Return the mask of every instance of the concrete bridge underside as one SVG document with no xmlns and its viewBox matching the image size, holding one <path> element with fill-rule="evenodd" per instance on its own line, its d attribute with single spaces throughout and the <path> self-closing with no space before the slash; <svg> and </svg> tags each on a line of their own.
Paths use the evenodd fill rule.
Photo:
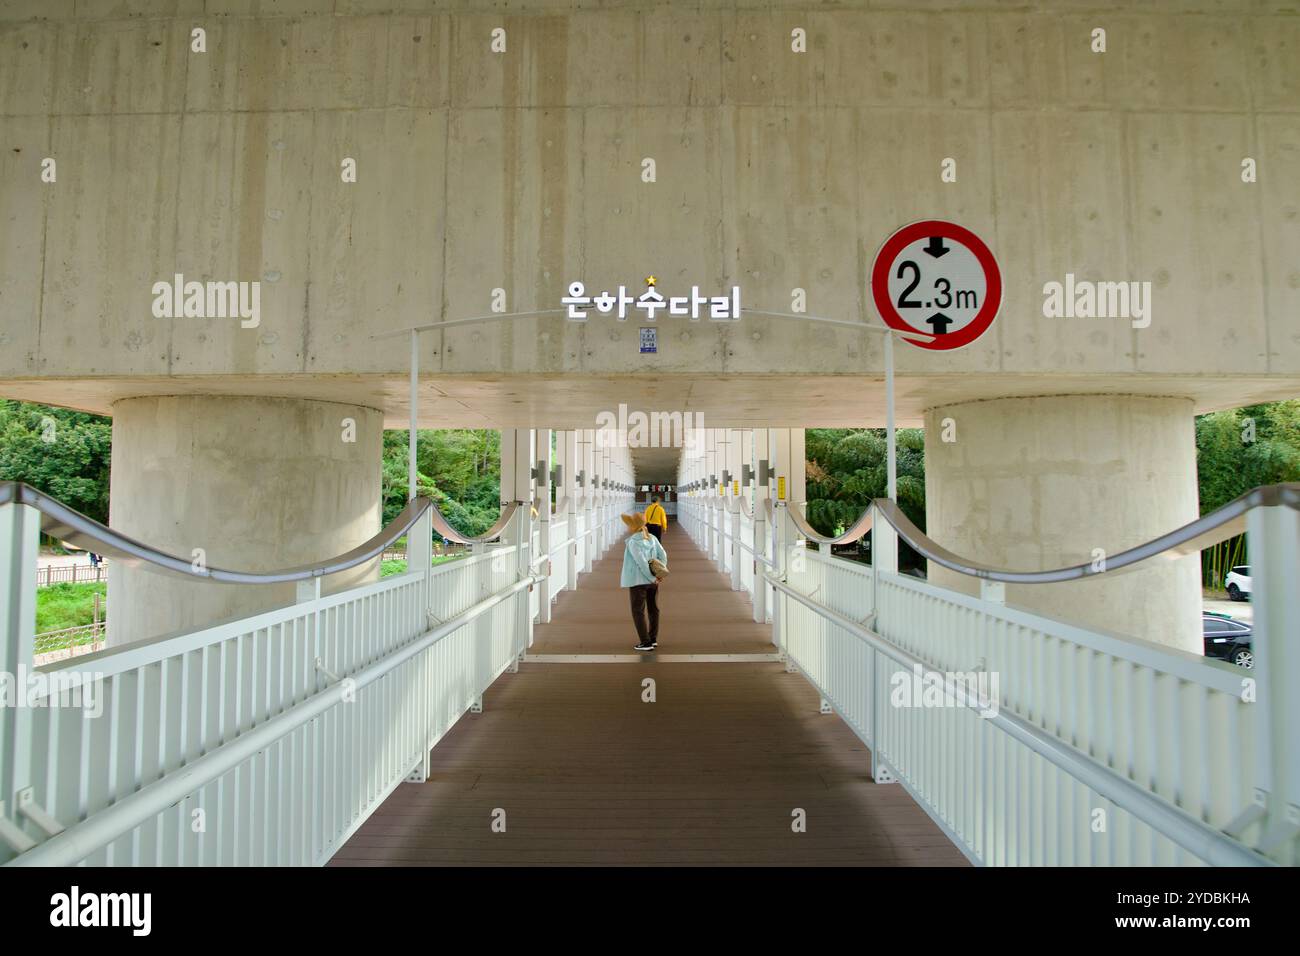
<svg viewBox="0 0 1300 956">
<path fill-rule="evenodd" d="M 899 423 L 926 427 L 927 532 L 954 552 L 993 564 L 1035 570 L 1129 548 L 1197 517 L 1193 417 L 1196 412 L 1300 395 L 1300 24 L 1291 3 L 1154 0 L 1137 8 L 1102 0 L 960 0 L 914 5 L 858 0 L 815 11 L 800 3 L 608 5 L 525 0 L 504 11 L 470 0 L 373 4 L 310 0 L 279 6 L 164 0 L 129 15 L 120 4 L 12 3 L 0 9 L 0 394 L 113 414 L 112 524 L 129 534 L 185 555 L 201 547 L 212 562 L 265 570 L 349 549 L 378 527 L 381 429 L 406 424 L 408 343 L 381 334 L 436 322 L 418 341 L 423 426 L 587 429 L 619 406 L 700 414 L 709 428 L 883 425 L 882 337 L 850 327 L 745 314 L 734 324 L 663 319 L 656 354 L 640 353 L 635 325 L 596 315 L 581 323 L 553 315 L 450 326 L 463 317 L 559 309 L 569 283 L 636 290 L 653 273 L 662 292 L 740 290 L 748 309 L 790 312 L 800 290 L 810 315 L 878 325 L 867 276 L 874 250 L 901 224 L 949 218 L 982 235 L 1001 263 L 1005 295 L 997 323 L 972 345 L 947 353 L 898 346 Z M 1053 590 L 1016 596 L 1185 649 L 1197 647 L 1198 571 L 1194 557 L 1077 589 L 1067 608 Z M 1044 286 L 1070 276 L 1096 282 L 1151 282 L 1150 321 L 1045 318 Z M 261 282 L 259 320 L 154 316 L 154 284 L 180 274 L 193 281 Z M 140 587 L 156 603 L 186 609 L 189 594 Z M 1108 31 L 1105 53 L 1092 48 L 1098 25 Z"/>
</svg>

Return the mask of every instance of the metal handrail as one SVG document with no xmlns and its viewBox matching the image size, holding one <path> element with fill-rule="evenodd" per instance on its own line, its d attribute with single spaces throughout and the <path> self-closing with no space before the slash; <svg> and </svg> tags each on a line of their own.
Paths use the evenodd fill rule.
<svg viewBox="0 0 1300 956">
<path fill-rule="evenodd" d="M 445 538 L 460 544 L 471 545 L 489 542 L 499 539 L 517 509 L 521 506 L 522 502 L 514 501 L 504 506 L 496 522 L 482 535 L 474 537 L 463 534 L 453 527 L 441 513 L 434 502 L 430 502 L 432 524 L 435 530 Z"/>
<path fill-rule="evenodd" d="M 1116 572 L 1161 555 L 1172 559 L 1189 556 L 1246 531 L 1246 514 L 1257 507 L 1280 506 L 1300 510 L 1300 483 L 1282 483 L 1253 489 L 1211 513 L 1154 539 L 1107 557 L 1098 567 L 1092 562 L 1044 571 L 1019 571 L 997 568 L 958 555 L 940 545 L 915 526 L 896 503 L 887 499 L 873 499 L 851 530 L 836 538 L 828 538 L 813 531 L 798 508 L 786 508 L 800 534 L 820 544 L 841 544 L 860 536 L 871 527 L 871 510 L 874 506 L 906 543 L 925 558 L 956 572 L 985 580 L 1009 583 L 1055 583 Z M 769 516 L 774 517 L 770 498 L 767 504 Z"/>
<path fill-rule="evenodd" d="M 956 555 L 939 545 L 915 527 L 895 502 L 877 499 L 874 503 L 903 540 L 926 558 L 954 571 L 978 578 L 1009 583 L 1053 583 L 1112 573 L 1160 555 L 1173 559 L 1196 554 L 1202 550 L 1246 531 L 1246 513 L 1261 506 L 1283 506 L 1300 510 L 1300 483 L 1286 483 L 1256 488 L 1209 514 L 1154 539 L 1106 558 L 1099 568 L 1092 562 L 1044 571 L 1020 572 L 994 568 Z"/>
<path fill-rule="evenodd" d="M 516 502 L 507 508 L 492 529 L 479 538 L 468 538 L 451 528 L 432 500 L 420 497 L 413 500 L 381 531 L 356 548 L 314 564 L 263 572 L 249 572 L 203 566 L 148 545 L 99 523 L 25 483 L 0 481 L 0 505 L 13 503 L 31 506 L 41 514 L 41 531 L 76 546 L 118 559 L 131 566 L 151 565 L 173 574 L 225 583 L 252 584 L 274 584 L 308 580 L 341 572 L 380 557 L 388 547 L 409 531 L 427 510 L 431 512 L 435 527 L 449 529 L 452 533 L 443 536 L 461 543 L 470 544 L 497 539 L 517 506 Z"/>
<path fill-rule="evenodd" d="M 798 508 L 787 508 L 793 522 L 802 536 L 819 544 L 831 546 L 847 544 L 859 539 L 871 529 L 873 520 L 871 504 L 869 504 L 862 514 L 844 534 L 837 536 L 823 536 L 814 530 Z M 766 499 L 770 518 L 773 511 L 771 499 Z"/>
</svg>

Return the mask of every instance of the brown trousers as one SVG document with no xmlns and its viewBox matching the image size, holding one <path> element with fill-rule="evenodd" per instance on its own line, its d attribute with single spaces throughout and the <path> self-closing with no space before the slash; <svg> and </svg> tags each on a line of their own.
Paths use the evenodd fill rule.
<svg viewBox="0 0 1300 956">
<path fill-rule="evenodd" d="M 631 611 L 634 624 L 641 644 L 652 644 L 656 642 L 659 625 L 659 610 L 657 604 L 657 592 L 659 584 L 650 584 L 633 586 L 629 588 Z"/>
</svg>

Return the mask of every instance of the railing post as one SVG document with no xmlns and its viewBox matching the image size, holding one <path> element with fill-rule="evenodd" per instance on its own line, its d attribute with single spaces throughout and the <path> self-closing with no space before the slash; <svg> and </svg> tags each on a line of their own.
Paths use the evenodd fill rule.
<svg viewBox="0 0 1300 956">
<path fill-rule="evenodd" d="M 1300 727 L 1300 696 L 1294 692 L 1300 684 L 1300 591 L 1296 586 L 1300 576 L 1300 510 L 1283 506 L 1261 506 L 1247 513 L 1247 528 L 1252 584 L 1254 667 L 1249 676 L 1256 682 L 1256 707 L 1260 708 L 1255 733 L 1257 788 L 1263 794 L 1267 815 L 1266 829 L 1258 844 L 1261 851 L 1286 864 L 1297 864 L 1290 847 L 1300 829 L 1300 758 L 1294 745 L 1295 728 Z"/>
<path fill-rule="evenodd" d="M 731 500 L 737 510 L 728 513 L 727 517 L 731 526 L 731 539 L 730 543 L 732 567 L 731 572 L 731 586 L 733 591 L 738 591 L 743 589 L 741 569 L 742 550 L 741 546 L 741 519 L 739 498 L 733 495 Z"/>
<path fill-rule="evenodd" d="M 878 672 L 881 668 L 890 666 L 889 661 L 873 646 L 870 650 L 871 663 L 868 678 L 871 683 L 871 715 L 870 744 L 872 779 L 878 784 L 896 783 L 897 779 L 888 769 L 883 759 L 884 707 L 888 706 L 888 694 L 882 689 L 890 685 L 888 680 L 882 680 Z"/>
<path fill-rule="evenodd" d="M 36 580 L 40 519 L 37 510 L 27 505 L 12 503 L 0 506 L 0 591 L 0 668 L 5 679 L 12 682 L 13 701 L 0 702 L 0 804 L 4 804 L 0 826 L 5 830 L 21 828 L 18 794 L 32 784 L 33 766 L 31 712 L 23 699 L 27 686 L 26 676 L 33 664 L 36 610 Z M 0 857 L 8 853 L 8 848 L 0 845 Z"/>
<path fill-rule="evenodd" d="M 539 520 L 539 553 L 537 557 L 546 576 L 546 582 L 541 588 L 538 605 L 539 623 L 551 622 L 551 602 L 550 598 L 552 569 L 550 560 L 551 546 L 551 518 L 550 449 L 551 429 L 540 429 L 538 433 L 536 497 Z"/>
<path fill-rule="evenodd" d="M 520 579 L 532 575 L 532 535 L 531 500 L 521 501 L 516 513 L 516 528 L 514 538 L 517 547 L 518 573 Z M 530 589 L 519 592 L 516 597 L 519 607 L 520 647 L 524 652 L 533 643 L 533 618 L 530 605 Z"/>
<path fill-rule="evenodd" d="M 786 580 L 789 568 L 789 559 L 787 543 L 789 526 L 786 501 L 777 501 L 775 505 L 774 515 L 775 527 L 775 575 L 782 580 Z M 785 624 L 784 613 L 786 600 L 779 590 L 774 588 L 772 594 L 772 638 L 784 660 L 785 652 Z"/>
<path fill-rule="evenodd" d="M 428 607 L 431 596 L 432 542 L 432 512 L 427 508 L 407 532 L 407 572 L 420 571 L 423 575 L 423 581 L 421 585 L 421 605 L 435 614 L 441 619 L 441 610 Z"/>
</svg>

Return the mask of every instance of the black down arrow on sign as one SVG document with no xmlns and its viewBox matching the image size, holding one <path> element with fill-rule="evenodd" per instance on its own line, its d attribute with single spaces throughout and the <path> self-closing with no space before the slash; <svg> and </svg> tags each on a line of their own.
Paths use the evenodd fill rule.
<svg viewBox="0 0 1300 956">
<path fill-rule="evenodd" d="M 927 254 L 935 258 L 938 258 L 946 254 L 950 249 L 943 244 L 943 237 L 939 236 L 930 236 L 928 245 L 923 249 Z"/>
</svg>

